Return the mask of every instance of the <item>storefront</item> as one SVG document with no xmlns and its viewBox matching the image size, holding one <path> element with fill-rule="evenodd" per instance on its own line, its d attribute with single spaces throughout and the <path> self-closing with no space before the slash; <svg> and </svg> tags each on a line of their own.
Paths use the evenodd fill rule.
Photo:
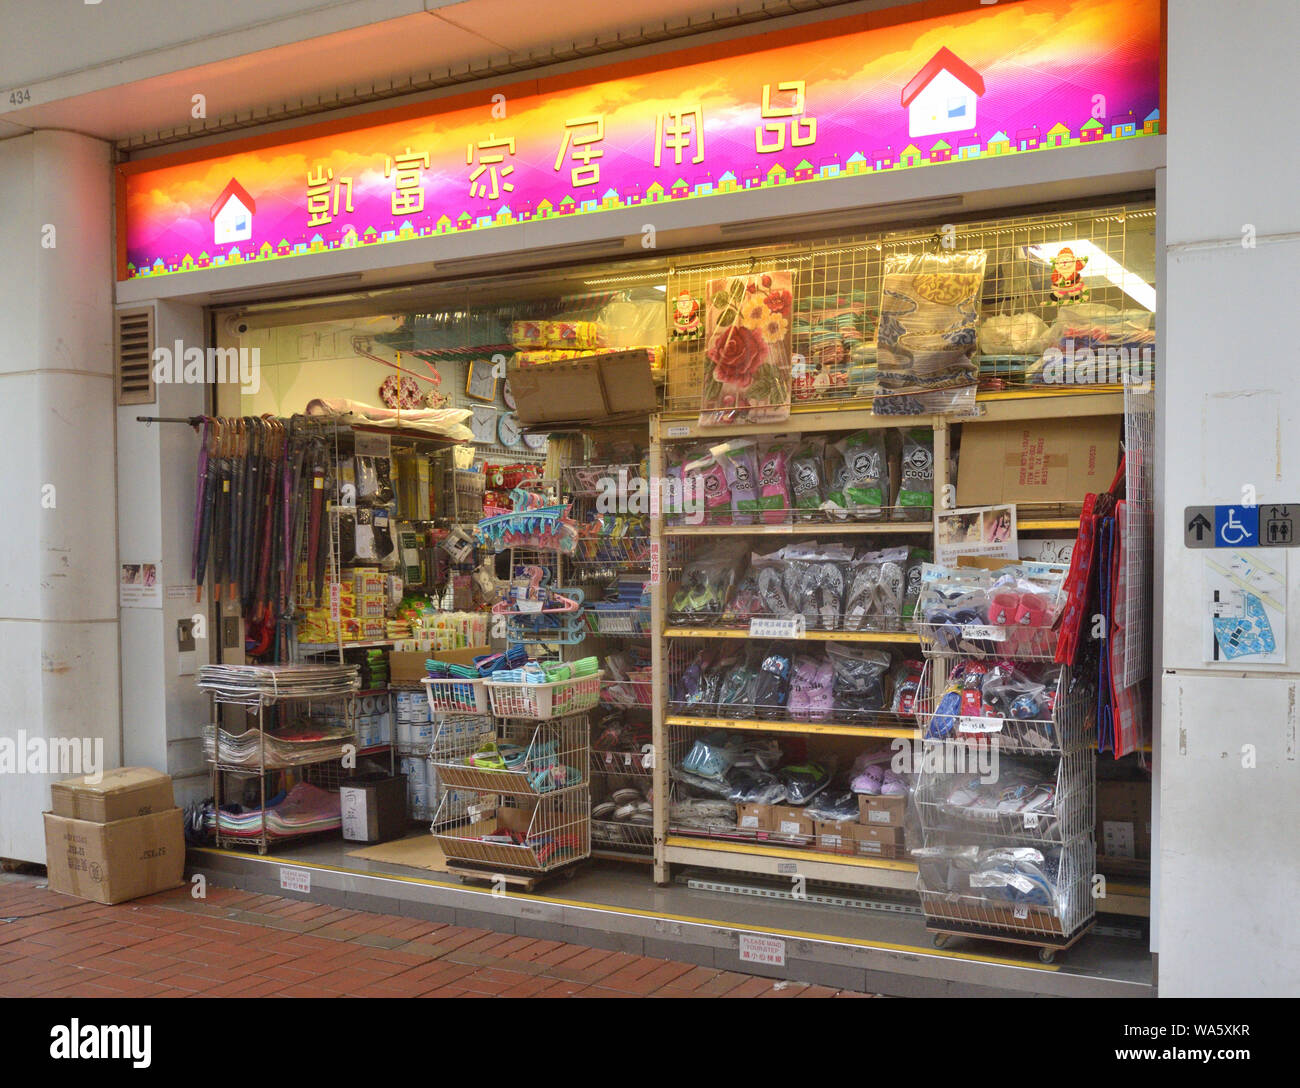
<svg viewBox="0 0 1300 1088">
<path fill-rule="evenodd" d="M 928 178 L 948 189 L 972 169 L 1142 151 L 1159 133 L 1159 10 L 1126 15 L 1124 63 L 1088 59 L 1086 30 L 1063 23 L 1041 37 L 1039 66 L 1011 71 L 998 46 L 1025 8 L 885 26 L 831 25 L 659 61 L 651 71 L 592 73 L 350 123 L 121 167 L 120 277 L 133 294 L 253 268 L 292 298 L 297 264 L 362 254 L 395 273 L 404 245 L 493 242 L 511 265 L 543 260 L 545 272 L 413 275 L 405 285 L 302 299 L 210 307 L 219 371 L 194 456 L 200 458 L 190 557 L 225 663 L 341 663 L 359 674 L 355 700 L 288 702 L 278 680 L 254 719 L 236 679 L 200 669 L 196 702 L 214 697 L 202 749 L 211 769 L 211 844 L 194 849 L 194 865 L 264 887 L 290 865 L 324 896 L 372 883 L 376 901 L 420 887 L 466 911 L 556 923 L 566 910 L 622 918 L 624 938 L 798 970 L 807 938 L 827 949 L 815 971 L 875 971 L 901 947 L 926 950 L 925 968 L 881 988 L 925 993 L 927 976 L 968 982 L 998 962 L 1010 991 L 1132 993 L 1149 986 L 1150 647 L 1106 657 L 1124 681 L 1098 699 L 1096 647 L 1053 664 L 1085 494 L 1124 493 L 1120 447 L 1129 452 L 1126 550 L 1095 562 L 1150 573 L 1150 483 L 1140 475 L 1153 401 L 1156 210 L 1152 183 L 1095 179 L 1097 196 L 1063 201 L 1048 185 L 825 212 L 841 183 Z M 619 214 L 639 219 L 628 259 L 505 248 L 504 231 L 569 230 Z M 341 833 L 340 782 L 397 771 L 411 829 Z M 724 225 L 717 213 L 750 197 L 781 200 L 783 219 Z M 1105 606 L 1107 625 L 1149 614 L 1149 580 Z M 1053 73 L 1078 62 L 1102 90 L 1105 117 Z M 176 349 L 154 382 L 185 385 Z M 1014 597 L 1033 617 L 991 614 Z M 861 91 L 892 51 L 884 86 Z M 952 616 L 991 628 L 976 640 Z M 1128 718 L 1105 732 L 1121 696 Z"/>
<path fill-rule="evenodd" d="M 1024 2 L 892 9 L 507 85 L 118 166 L 119 481 L 157 480 L 156 496 L 120 486 L 119 521 L 152 526 L 121 543 L 124 761 L 166 765 L 209 827 L 189 863 L 217 881 L 690 959 L 897 993 L 1148 994 L 1154 992 L 1152 867 L 1161 836 L 1151 765 L 1160 745 L 1160 574 L 1164 345 L 1164 15 L 1161 4 Z M 339 783 L 365 771 L 400 773 L 400 834 L 376 845 L 344 837 Z M 342 664 L 353 679 L 344 698 L 280 703 L 289 693 L 219 666 Z"/>
</svg>

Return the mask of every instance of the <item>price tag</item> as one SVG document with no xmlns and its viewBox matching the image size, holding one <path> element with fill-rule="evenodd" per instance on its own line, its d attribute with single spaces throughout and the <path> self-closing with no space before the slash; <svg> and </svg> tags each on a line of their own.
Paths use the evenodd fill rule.
<svg viewBox="0 0 1300 1088">
<path fill-rule="evenodd" d="M 990 625 L 967 625 L 962 628 L 962 638 L 976 640 L 1003 641 L 1007 640 L 1007 633 L 1004 627 Z"/>
<path fill-rule="evenodd" d="M 754 638 L 773 639 L 799 639 L 804 637 L 806 632 L 806 622 L 802 615 L 787 617 L 763 617 L 751 619 L 749 629 L 749 635 Z"/>
<path fill-rule="evenodd" d="M 998 733 L 1002 731 L 1005 719 L 994 717 L 962 716 L 959 721 L 958 729 L 959 733 L 980 734 Z"/>
<path fill-rule="evenodd" d="M 535 600 L 518 600 L 518 612 L 525 613 L 540 613 L 542 610 L 543 602 Z"/>
</svg>

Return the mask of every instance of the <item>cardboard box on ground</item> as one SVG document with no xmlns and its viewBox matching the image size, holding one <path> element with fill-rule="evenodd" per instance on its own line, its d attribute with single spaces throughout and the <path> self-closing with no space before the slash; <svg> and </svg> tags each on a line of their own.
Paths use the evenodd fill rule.
<svg viewBox="0 0 1300 1088">
<path fill-rule="evenodd" d="M 175 806 L 171 778 L 150 768 L 132 767 L 105 772 L 100 781 L 89 781 L 83 776 L 52 785 L 53 810 L 44 814 L 48 881 L 50 890 L 111 905 L 178 886 L 183 878 L 185 851 L 182 810 Z"/>
</svg>

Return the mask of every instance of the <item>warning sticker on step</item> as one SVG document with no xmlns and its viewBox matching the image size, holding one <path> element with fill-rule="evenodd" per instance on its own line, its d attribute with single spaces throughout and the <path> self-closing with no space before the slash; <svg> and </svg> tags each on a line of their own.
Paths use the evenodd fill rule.
<svg viewBox="0 0 1300 1088">
<path fill-rule="evenodd" d="M 786 942 L 782 939 L 746 934 L 739 934 L 739 958 L 741 962 L 749 962 L 775 966 L 785 966 L 785 954 Z"/>
</svg>

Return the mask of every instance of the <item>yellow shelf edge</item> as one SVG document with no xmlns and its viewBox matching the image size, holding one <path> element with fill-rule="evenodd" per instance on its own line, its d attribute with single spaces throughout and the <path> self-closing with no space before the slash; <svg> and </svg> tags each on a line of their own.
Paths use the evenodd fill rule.
<svg viewBox="0 0 1300 1088">
<path fill-rule="evenodd" d="M 811 860 L 822 864 L 913 873 L 918 871 L 916 863 L 842 855 L 823 854 L 812 850 L 771 846 L 759 843 L 741 843 L 699 839 L 669 834 L 664 845 L 673 848 L 741 854 L 749 854 L 786 860 Z"/>
<path fill-rule="evenodd" d="M 837 523 L 796 523 L 776 525 L 724 526 L 700 525 L 665 526 L 662 532 L 667 536 L 718 535 L 759 535 L 770 536 L 804 534 L 835 534 L 910 533 L 930 535 L 933 531 L 933 523 L 928 520 L 916 522 L 897 522 L 893 521 Z"/>
<path fill-rule="evenodd" d="M 914 632 L 865 632 L 807 631 L 802 638 L 794 641 L 819 641 L 896 643 L 920 644 L 920 635 Z M 752 637 L 747 628 L 693 628 L 669 627 L 664 630 L 664 637 L 681 638 L 718 638 L 747 639 Z"/>
<path fill-rule="evenodd" d="M 1081 519 L 1077 518 L 1047 519 L 1033 519 L 1017 520 L 1017 530 L 1077 530 Z"/>
<path fill-rule="evenodd" d="M 670 715 L 665 717 L 665 724 L 675 726 L 833 735 L 855 736 L 860 737 L 918 739 L 921 731 L 915 728 L 876 726 L 858 726 L 846 724 L 801 722 L 781 719 L 772 720 L 699 718 L 685 715 Z"/>
</svg>

